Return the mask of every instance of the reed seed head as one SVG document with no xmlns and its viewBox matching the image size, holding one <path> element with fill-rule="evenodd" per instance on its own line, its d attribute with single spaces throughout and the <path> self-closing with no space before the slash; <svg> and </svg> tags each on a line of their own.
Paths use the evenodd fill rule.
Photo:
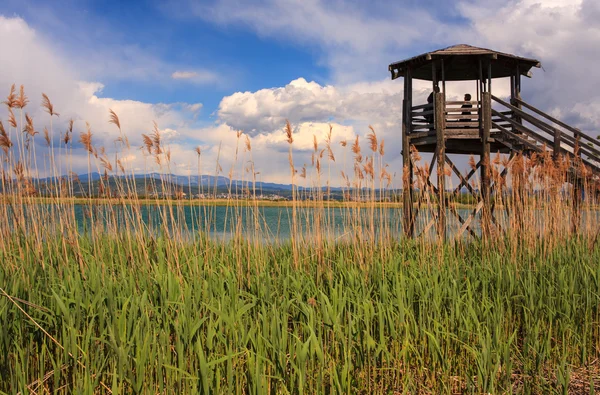
<svg viewBox="0 0 600 395">
<path fill-rule="evenodd" d="M 114 124 L 121 132 L 121 128 L 120 121 L 116 113 L 111 109 L 109 109 L 110 118 L 109 119 L 109 123 L 110 123 Z"/>
<path fill-rule="evenodd" d="M 53 105 L 46 94 L 42 92 L 42 107 L 44 107 L 46 111 L 50 116 L 55 116 L 53 115 L 59 116 L 59 114 L 54 111 L 54 109 Z"/>
<path fill-rule="evenodd" d="M 2 103 L 6 104 L 9 109 L 11 109 L 17 106 L 16 89 L 15 84 L 12 84 L 10 91 L 7 97 L 7 100 Z"/>
<path fill-rule="evenodd" d="M 44 138 L 46 143 L 46 147 L 50 147 L 51 143 L 51 139 L 47 127 L 44 127 Z"/>
<path fill-rule="evenodd" d="M 29 103 L 29 98 L 25 95 L 24 91 L 24 87 L 22 84 L 20 87 L 18 99 L 17 97 L 16 102 L 16 107 L 22 109 Z"/>
<path fill-rule="evenodd" d="M 367 138 L 370 144 L 370 147 L 373 152 L 377 152 L 378 150 L 378 142 L 376 134 L 374 128 L 370 125 L 369 124 L 369 128 L 371 131 L 372 132 L 367 135 Z"/>
<path fill-rule="evenodd" d="M 12 110 L 12 107 L 10 107 L 8 108 L 9 114 L 9 119 L 8 121 L 10 125 L 14 128 L 17 128 L 17 124 L 15 116 Z"/>
<path fill-rule="evenodd" d="M 293 141 L 292 129 L 291 125 L 289 121 L 290 120 L 286 120 L 285 132 L 288 144 L 292 144 L 294 140 Z"/>
</svg>

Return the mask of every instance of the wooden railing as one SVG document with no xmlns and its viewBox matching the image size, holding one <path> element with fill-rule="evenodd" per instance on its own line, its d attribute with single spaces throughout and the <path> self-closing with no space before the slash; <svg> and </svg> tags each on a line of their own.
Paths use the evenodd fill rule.
<svg viewBox="0 0 600 395">
<path fill-rule="evenodd" d="M 467 129 L 472 130 L 480 127 L 480 121 L 479 116 L 481 105 L 480 101 L 447 101 L 445 108 L 445 127 L 448 129 Z M 411 133 L 429 132 L 433 132 L 435 127 L 434 119 L 435 109 L 433 103 L 412 106 L 410 113 L 411 119 Z M 473 107 L 462 107 L 469 105 Z"/>
<path fill-rule="evenodd" d="M 447 129 L 472 129 L 479 128 L 480 124 L 479 116 L 481 105 L 480 101 L 447 101 L 445 110 L 446 126 Z"/>
<path fill-rule="evenodd" d="M 559 155 L 567 155 L 573 158 L 579 158 L 596 173 L 600 173 L 600 150 L 596 148 L 600 141 L 591 137 L 519 99 L 515 99 L 514 103 L 521 106 L 521 108 L 506 102 L 492 95 L 493 101 L 510 110 L 509 113 L 514 116 L 492 109 L 492 128 L 499 130 L 512 140 L 532 150 L 540 152 L 546 150 L 552 151 L 555 157 Z M 524 112 L 523 108 L 530 110 Z"/>
<path fill-rule="evenodd" d="M 411 107 L 411 132 L 419 132 L 433 130 L 434 128 L 434 106 L 432 102 L 427 104 L 419 105 Z"/>
</svg>

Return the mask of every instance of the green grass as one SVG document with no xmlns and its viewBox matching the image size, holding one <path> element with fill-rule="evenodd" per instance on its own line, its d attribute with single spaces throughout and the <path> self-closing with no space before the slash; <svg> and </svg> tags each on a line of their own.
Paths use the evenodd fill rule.
<svg viewBox="0 0 600 395">
<path fill-rule="evenodd" d="M 243 243 L 223 245 L 200 240 L 195 244 L 178 246 L 179 265 L 172 263 L 170 245 L 161 238 L 148 243 L 149 256 L 122 253 L 123 242 L 106 237 L 99 255 L 84 238 L 79 241 L 85 268 L 83 272 L 75 250 L 69 246 L 61 265 L 41 267 L 34 257 L 22 259 L 15 250 L 1 252 L 0 282 L 5 293 L 31 303 L 27 304 L 0 296 L 0 391 L 8 393 L 108 393 L 248 393 L 564 393 L 568 389 L 592 394 L 591 383 L 599 380 L 600 315 L 600 249 L 590 249 L 586 241 L 574 238 L 548 252 L 520 249 L 515 256 L 498 247 L 482 252 L 482 245 L 422 249 L 417 243 L 398 244 L 374 253 L 369 264 L 358 259 L 353 245 L 336 244 L 325 249 L 320 263 L 309 249 L 300 250 L 304 265 L 296 269 L 290 246 L 243 248 Z M 47 258 L 55 254 L 49 247 Z"/>
</svg>

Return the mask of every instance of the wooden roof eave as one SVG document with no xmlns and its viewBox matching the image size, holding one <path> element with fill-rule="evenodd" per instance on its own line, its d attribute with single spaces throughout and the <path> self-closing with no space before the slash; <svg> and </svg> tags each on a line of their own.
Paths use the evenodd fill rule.
<svg viewBox="0 0 600 395">
<path fill-rule="evenodd" d="M 498 60 L 498 53 L 486 54 L 450 55 L 448 54 L 437 54 L 427 53 L 403 61 L 390 64 L 388 68 L 391 74 L 391 79 L 394 80 L 401 77 L 405 77 L 405 73 L 408 68 L 418 68 L 435 59 L 443 59 L 454 56 L 484 56 L 494 60 Z M 500 54 L 503 59 L 523 65 L 526 67 L 519 73 L 528 78 L 532 78 L 532 74 L 530 70 L 532 67 L 541 68 L 541 63 L 537 60 L 520 57 L 512 55 L 510 56 Z M 397 66 L 402 65 L 402 68 Z"/>
</svg>

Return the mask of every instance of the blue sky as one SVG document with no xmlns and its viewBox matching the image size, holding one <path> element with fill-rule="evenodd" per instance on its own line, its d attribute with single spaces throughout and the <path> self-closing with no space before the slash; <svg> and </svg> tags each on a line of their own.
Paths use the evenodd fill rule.
<svg viewBox="0 0 600 395">
<path fill-rule="evenodd" d="M 189 102 L 202 102 L 208 110 L 215 110 L 223 96 L 238 91 L 252 91 L 267 87 L 282 86 L 299 76 L 320 82 L 327 82 L 329 75 L 327 68 L 319 64 L 318 51 L 308 46 L 297 45 L 283 40 L 262 38 L 242 27 L 217 25 L 183 15 L 183 11 L 175 10 L 159 1 L 89 1 L 61 0 L 53 1 L 51 5 L 43 1 L 10 1 L 0 9 L 5 16 L 21 16 L 34 28 L 55 41 L 68 52 L 73 48 L 100 46 L 130 46 L 164 60 L 183 70 L 203 69 L 220 73 L 219 81 L 208 83 L 201 89 L 193 89 L 186 83 L 163 84 L 146 79 L 116 78 L 108 72 L 100 76 L 105 86 L 103 94 L 108 97 L 139 100 L 153 103 L 182 101 Z"/>
<path fill-rule="evenodd" d="M 390 81 L 387 64 L 427 51 L 462 42 L 540 59 L 545 70 L 535 70 L 533 79 L 525 81 L 524 96 L 528 101 L 594 134 L 600 125 L 600 94 L 597 43 L 600 39 L 600 4 L 591 0 L 511 0 L 500 3 L 494 0 L 426 1 L 293 0 L 129 1 L 55 0 L 4 0 L 0 6 L 0 45 L 8 56 L 0 62 L 0 90 L 8 91 L 11 84 L 24 85 L 32 101 L 28 108 L 40 130 L 49 122 L 39 106 L 42 91 L 50 96 L 62 116 L 54 121 L 58 130 L 72 117 L 78 133 L 85 129 L 86 120 L 92 126 L 96 143 L 110 151 L 117 133 L 107 122 L 109 108 L 115 111 L 134 145 L 141 143 L 141 133 L 149 133 L 155 120 L 176 158 L 170 171 L 185 174 L 196 161 L 193 148 L 200 145 L 205 163 L 234 163 L 238 129 L 245 133 L 254 149 L 243 160 L 251 159 L 266 181 L 289 182 L 287 148 L 282 130 L 287 118 L 295 130 L 296 169 L 310 162 L 314 135 L 322 148 L 331 124 L 333 128 L 334 155 L 339 159 L 346 155 L 338 143 L 359 136 L 362 142 L 372 126 L 388 146 L 385 161 L 396 174 L 395 184 L 401 183 L 400 136 L 401 80 Z M 139 150 L 126 155 L 137 173 L 147 170 Z M 86 162 L 86 152 L 75 145 L 73 167 L 80 172 Z M 431 87 L 417 82 L 414 93 L 417 100 L 424 100 Z M 449 94 L 460 97 L 473 86 L 459 84 L 449 87 Z M 340 171 L 347 170 L 337 159 L 331 182 L 341 183 Z M 236 177 L 243 177 L 243 165 L 232 165 Z M 505 94 L 507 89 L 499 82 L 496 94 Z M 7 113 L 1 108 L 0 119 L 6 121 Z"/>
</svg>

